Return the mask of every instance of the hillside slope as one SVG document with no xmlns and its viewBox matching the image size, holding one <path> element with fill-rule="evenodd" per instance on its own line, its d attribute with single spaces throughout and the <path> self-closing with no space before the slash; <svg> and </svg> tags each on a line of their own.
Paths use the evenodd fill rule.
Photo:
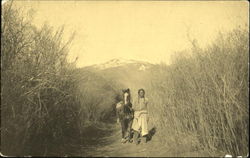
<svg viewBox="0 0 250 158">
<path fill-rule="evenodd" d="M 90 66 L 82 69 L 84 71 L 89 71 L 94 73 L 97 74 L 110 82 L 117 84 L 119 88 L 130 88 L 131 90 L 132 96 L 136 97 L 135 96 L 139 88 L 146 88 L 150 81 L 150 77 L 152 72 L 155 69 L 156 65 L 147 62 L 141 61 L 130 60 L 118 59 L 114 59 L 102 64 Z"/>
</svg>

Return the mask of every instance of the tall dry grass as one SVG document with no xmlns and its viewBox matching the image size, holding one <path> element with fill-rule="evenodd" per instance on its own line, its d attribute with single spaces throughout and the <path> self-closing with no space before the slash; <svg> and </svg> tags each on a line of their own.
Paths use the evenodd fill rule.
<svg viewBox="0 0 250 158">
<path fill-rule="evenodd" d="M 78 72 L 73 63 L 67 63 L 67 56 L 73 36 L 66 42 L 63 37 L 64 31 L 63 27 L 56 30 L 48 25 L 38 28 L 32 24 L 32 12 L 26 12 L 12 6 L 13 1 L 2 6 L 1 27 L 1 153 L 5 155 L 22 156 L 26 155 L 39 156 L 62 156 L 66 154 L 74 154 L 73 151 L 69 151 L 72 144 L 80 146 L 85 140 L 84 133 L 87 122 L 95 122 L 103 119 L 107 119 L 111 109 L 104 109 L 100 110 L 94 103 L 97 101 L 102 102 L 96 98 L 104 99 L 105 96 L 100 97 L 98 92 L 88 91 L 88 87 L 96 88 L 95 84 L 87 82 L 87 79 L 81 76 L 89 76 Z M 107 96 L 113 96 L 115 92 L 105 83 L 100 85 L 109 90 Z M 111 99 L 105 101 L 105 106 L 110 105 L 114 102 L 115 98 L 110 97 Z M 86 83 L 80 88 L 85 89 L 84 93 L 79 90 L 79 83 Z M 98 113 L 94 110 L 99 110 Z"/>
<path fill-rule="evenodd" d="M 69 64 L 66 60 L 69 45 L 71 41 L 63 42 L 63 28 L 59 28 L 55 33 L 51 26 L 44 25 L 40 30 L 32 25 L 32 16 L 23 16 L 19 10 L 12 8 L 12 2 L 3 6 L 3 10 L 1 30 L 1 108 L 1 153 L 8 155 L 17 155 L 21 154 L 32 155 L 41 155 L 51 151 L 61 145 L 71 141 L 71 137 L 79 135 L 77 113 L 79 109 L 76 103 L 77 101 L 74 96 L 75 79 L 72 75 L 72 71 Z M 26 15 L 30 15 L 30 12 L 26 12 Z"/>
<path fill-rule="evenodd" d="M 153 120 L 158 128 L 158 131 L 162 138 L 168 145 L 181 144 L 186 144 L 193 150 L 197 150 L 220 151 L 224 153 L 231 153 L 235 155 L 246 155 L 249 151 L 248 147 L 249 133 L 249 103 L 248 78 L 249 38 L 248 29 L 236 29 L 228 33 L 220 33 L 215 41 L 209 46 L 202 50 L 196 42 L 192 42 L 193 48 L 189 51 L 178 52 L 174 59 L 172 65 L 168 66 L 163 64 L 157 68 L 157 73 L 152 73 L 152 78 L 150 86 L 148 89 L 152 103 L 149 108 L 153 116 Z"/>
</svg>

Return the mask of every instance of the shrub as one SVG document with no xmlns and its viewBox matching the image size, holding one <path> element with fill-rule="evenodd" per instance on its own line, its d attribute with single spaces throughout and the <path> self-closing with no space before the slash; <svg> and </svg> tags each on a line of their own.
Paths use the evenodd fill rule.
<svg viewBox="0 0 250 158">
<path fill-rule="evenodd" d="M 3 154 L 10 155 L 40 155 L 48 153 L 56 148 L 61 147 L 65 142 L 70 143 L 71 137 L 75 136 L 79 136 L 79 125 L 78 112 L 80 107 L 75 96 L 76 79 L 72 75 L 72 70 L 66 60 L 69 44 L 71 39 L 67 42 L 63 42 L 63 27 L 54 32 L 52 28 L 46 25 L 39 29 L 33 26 L 31 22 L 32 18 L 25 18 L 18 10 L 11 7 L 12 3 L 3 5 L 1 45 L 1 102 L 1 118 L 2 122 L 1 137 L 1 149 Z"/>
<path fill-rule="evenodd" d="M 179 52 L 173 59 L 173 64 L 169 66 L 162 64 L 158 69 L 151 82 L 150 91 L 153 92 L 150 97 L 153 102 L 151 109 L 156 123 L 162 130 L 162 134 L 168 133 L 169 137 L 166 137 L 166 142 L 173 144 L 171 140 L 183 143 L 188 137 L 193 136 L 189 143 L 194 144 L 194 148 L 213 150 L 221 151 L 238 155 L 246 155 L 249 137 L 249 111 L 248 107 L 249 103 L 248 80 L 248 62 L 249 42 L 248 31 L 244 29 L 236 29 L 231 32 L 223 34 L 221 32 L 213 44 L 204 49 L 199 48 L 194 42 L 193 47 L 190 51 Z"/>
</svg>

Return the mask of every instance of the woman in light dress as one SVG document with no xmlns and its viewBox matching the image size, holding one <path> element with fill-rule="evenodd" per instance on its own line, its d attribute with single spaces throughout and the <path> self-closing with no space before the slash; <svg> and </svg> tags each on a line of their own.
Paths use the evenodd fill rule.
<svg viewBox="0 0 250 158">
<path fill-rule="evenodd" d="M 143 89 L 139 89 L 138 92 L 138 99 L 136 100 L 134 100 L 133 105 L 134 113 L 134 117 L 132 125 L 132 129 L 134 130 L 133 141 L 136 144 L 140 143 L 139 142 L 138 138 L 141 134 L 142 138 L 142 142 L 146 142 L 146 137 L 148 133 L 148 111 L 147 107 L 148 103 L 148 99 L 146 98 L 145 97 L 145 90 Z"/>
</svg>

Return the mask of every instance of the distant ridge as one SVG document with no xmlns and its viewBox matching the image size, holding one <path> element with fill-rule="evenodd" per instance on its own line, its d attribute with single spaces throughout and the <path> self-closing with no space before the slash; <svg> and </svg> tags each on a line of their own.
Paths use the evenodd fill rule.
<svg viewBox="0 0 250 158">
<path fill-rule="evenodd" d="M 105 69 L 117 67 L 131 64 L 135 64 L 139 65 L 139 70 L 145 71 L 149 65 L 154 65 L 150 63 L 145 61 L 141 61 L 129 59 L 119 58 L 116 58 L 112 59 L 106 62 L 100 64 L 96 64 L 88 67 L 91 67 L 102 70 Z"/>
</svg>

